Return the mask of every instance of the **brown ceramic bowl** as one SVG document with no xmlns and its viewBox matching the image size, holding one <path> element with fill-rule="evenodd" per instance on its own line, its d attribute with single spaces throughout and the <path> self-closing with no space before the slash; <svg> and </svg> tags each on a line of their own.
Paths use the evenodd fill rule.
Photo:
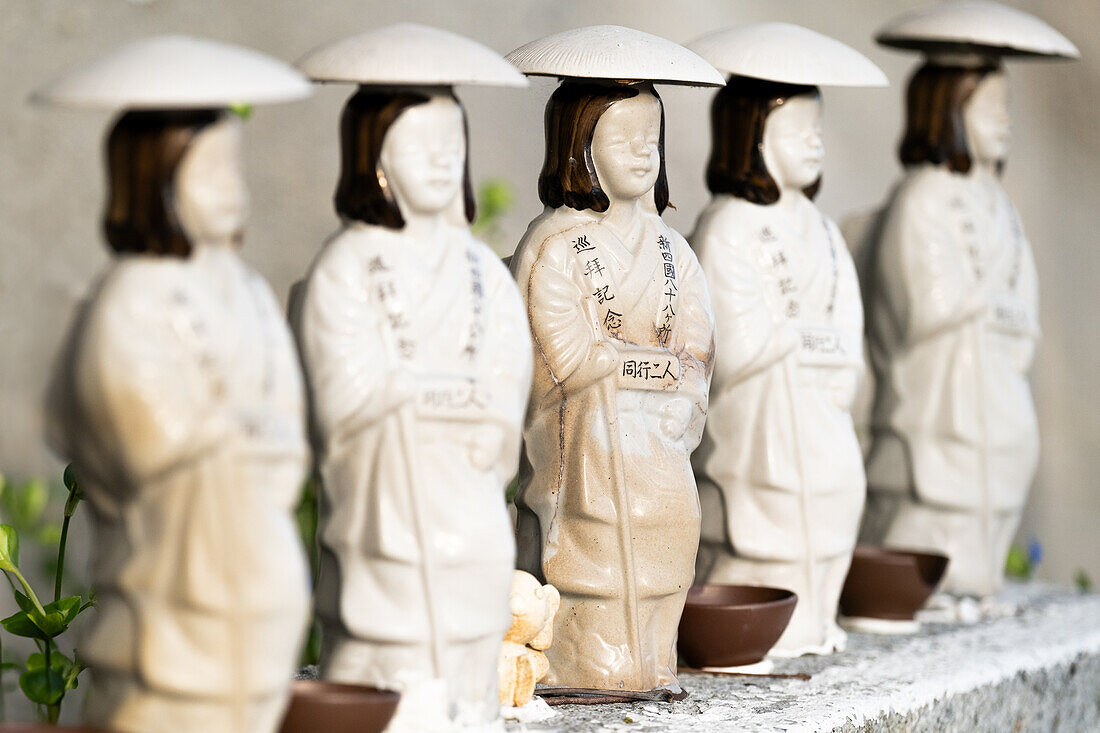
<svg viewBox="0 0 1100 733">
<path fill-rule="evenodd" d="M 382 733 L 395 713 L 399 698 L 399 693 L 369 687 L 313 680 L 298 680 L 293 683 L 291 699 L 279 733 Z"/>
<path fill-rule="evenodd" d="M 696 668 L 741 666 L 760 662 L 780 637 L 790 620 L 798 598 L 792 591 L 767 587 L 707 584 L 694 586 L 690 589 L 679 627 L 678 649 L 686 664 Z"/>
<path fill-rule="evenodd" d="M 944 555 L 865 545 L 859 545 L 855 549 L 851 565 L 839 602 L 841 614 L 845 616 L 905 621 L 913 619 L 916 612 L 934 591 L 946 571 L 949 559 Z"/>
</svg>

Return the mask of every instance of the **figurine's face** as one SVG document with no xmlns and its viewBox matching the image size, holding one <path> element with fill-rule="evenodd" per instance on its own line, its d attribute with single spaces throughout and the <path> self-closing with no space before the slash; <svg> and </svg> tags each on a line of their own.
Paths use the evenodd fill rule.
<svg viewBox="0 0 1100 733">
<path fill-rule="evenodd" d="M 452 207 L 462 194 L 466 149 L 463 115 L 458 105 L 450 97 L 439 95 L 432 98 L 429 102 L 411 107 L 404 111 L 387 131 L 382 148 L 380 160 L 388 184 L 392 187 L 400 209 L 404 213 L 436 214 Z"/>
<path fill-rule="evenodd" d="M 821 175 L 824 156 L 824 148 L 822 136 L 822 105 L 820 96 L 807 94 L 790 97 L 768 115 L 763 136 L 763 155 L 766 168 L 781 190 L 803 189 L 815 182 Z"/>
<path fill-rule="evenodd" d="M 593 161 L 601 188 L 611 200 L 627 200 L 639 198 L 653 189 L 659 177 L 661 160 L 659 147 L 661 123 L 661 110 L 659 100 L 646 90 L 634 97 L 616 102 L 605 111 L 597 123 L 593 133 L 592 150 Z"/>
<path fill-rule="evenodd" d="M 1010 136 L 1010 118 L 1008 110 L 1008 88 L 1006 76 L 1001 72 L 994 72 L 985 76 L 965 104 L 963 110 L 963 118 L 969 150 L 973 158 L 983 163 L 994 163 L 1004 160 L 1007 155 Z"/>
<path fill-rule="evenodd" d="M 248 214 L 249 198 L 242 169 L 241 146 L 242 122 L 234 115 L 228 115 L 198 134 L 189 147 L 177 170 L 175 184 L 176 195 L 175 210 L 184 233 L 192 242 L 224 242 L 236 238 L 243 229 Z"/>
</svg>

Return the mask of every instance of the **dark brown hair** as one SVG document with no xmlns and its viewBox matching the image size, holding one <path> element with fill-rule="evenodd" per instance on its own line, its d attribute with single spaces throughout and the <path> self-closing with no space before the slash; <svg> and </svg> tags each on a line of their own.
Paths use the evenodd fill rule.
<svg viewBox="0 0 1100 733">
<path fill-rule="evenodd" d="M 103 226 L 108 243 L 115 252 L 129 252 L 189 257 L 192 247 L 181 226 L 175 210 L 175 181 L 177 170 L 190 145 L 202 130 L 218 121 L 225 112 L 212 109 L 197 110 L 131 111 L 121 116 L 111 130 L 107 143 L 109 194 Z"/>
<path fill-rule="evenodd" d="M 653 189 L 654 201 L 659 214 L 668 206 L 668 187 L 664 155 L 665 126 L 663 104 L 651 84 L 628 84 L 605 82 L 567 80 L 561 84 L 548 101 L 545 112 L 546 155 L 538 182 L 539 198 L 547 206 L 555 209 L 564 205 L 577 210 L 607 211 L 610 201 L 600 186 L 591 151 L 594 132 L 600 117 L 616 102 L 637 96 L 644 90 L 649 91 L 658 101 L 661 116 L 659 141 L 660 165 L 658 177 Z"/>
<path fill-rule="evenodd" d="M 428 95 L 413 91 L 395 91 L 360 85 L 356 93 L 349 99 L 342 114 L 340 127 L 341 147 L 341 172 L 335 195 L 335 208 L 340 215 L 346 218 L 393 229 L 403 229 L 405 222 L 382 169 L 380 160 L 385 134 L 406 109 L 431 101 Z M 476 209 L 469 173 L 469 147 L 467 143 L 463 182 L 464 212 L 469 223 L 474 220 Z M 467 133 L 465 110 L 453 92 L 449 95 L 462 112 L 464 137 Z"/>
<path fill-rule="evenodd" d="M 711 107 L 712 149 L 706 172 L 706 183 L 712 193 L 727 193 L 755 204 L 770 205 L 778 202 L 780 195 L 778 186 L 766 167 L 763 152 L 763 141 L 767 117 L 789 98 L 801 95 L 820 95 L 816 86 L 788 84 L 734 75 L 715 97 Z M 811 200 L 821 187 L 821 177 L 802 190 Z"/>
<path fill-rule="evenodd" d="M 907 98 L 907 124 L 905 134 L 899 149 L 899 157 L 904 165 L 913 165 L 927 162 L 939 165 L 944 164 L 954 173 L 967 173 L 973 165 L 966 136 L 963 112 L 965 104 L 985 76 L 999 70 L 997 65 L 988 65 L 977 68 L 951 67 L 926 62 L 913 76 L 908 85 Z"/>
</svg>

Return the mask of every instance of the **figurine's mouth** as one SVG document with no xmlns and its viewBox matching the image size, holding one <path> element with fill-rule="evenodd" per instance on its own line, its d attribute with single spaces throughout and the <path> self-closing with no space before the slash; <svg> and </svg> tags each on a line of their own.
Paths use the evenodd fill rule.
<svg viewBox="0 0 1100 733">
<path fill-rule="evenodd" d="M 649 174 L 652 170 L 652 166 L 648 165 L 643 166 L 636 166 L 631 169 L 634 174 L 639 177 L 643 177 Z"/>
</svg>

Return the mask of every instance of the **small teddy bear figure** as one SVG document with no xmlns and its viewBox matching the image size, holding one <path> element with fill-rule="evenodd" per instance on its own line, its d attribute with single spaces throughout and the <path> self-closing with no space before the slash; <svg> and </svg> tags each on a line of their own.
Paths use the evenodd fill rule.
<svg viewBox="0 0 1100 733">
<path fill-rule="evenodd" d="M 542 678 L 550 668 L 544 651 L 551 646 L 554 618 L 560 603 L 559 591 L 552 585 L 541 585 L 537 579 L 527 572 L 515 570 L 510 595 L 510 606 L 513 619 L 502 646 L 498 662 L 500 703 L 505 706 L 521 707 L 532 700 L 536 682 Z"/>
</svg>

